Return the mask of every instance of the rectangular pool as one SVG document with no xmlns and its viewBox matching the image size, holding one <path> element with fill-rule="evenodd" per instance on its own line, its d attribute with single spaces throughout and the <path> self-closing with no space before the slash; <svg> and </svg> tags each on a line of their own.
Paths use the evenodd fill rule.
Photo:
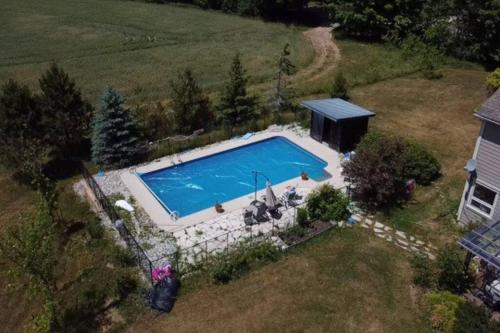
<svg viewBox="0 0 500 333">
<path fill-rule="evenodd" d="M 271 138 L 225 151 L 170 167 L 138 175 L 161 204 L 170 212 L 182 217 L 212 207 L 217 203 L 223 203 L 254 192 L 255 182 L 253 171 L 257 171 L 263 174 L 275 185 L 297 177 L 304 171 L 314 180 L 321 180 L 328 176 L 325 170 L 327 163 L 283 137 L 277 136 Z M 265 188 L 265 178 L 259 175 L 257 185 L 258 190 Z"/>
</svg>

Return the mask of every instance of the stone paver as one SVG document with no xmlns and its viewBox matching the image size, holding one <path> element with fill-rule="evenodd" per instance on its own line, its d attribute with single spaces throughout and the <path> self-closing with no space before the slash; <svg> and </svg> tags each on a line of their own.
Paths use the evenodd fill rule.
<svg viewBox="0 0 500 333">
<path fill-rule="evenodd" d="M 354 215 L 356 220 L 357 220 L 361 217 L 361 224 L 362 228 L 372 230 L 376 237 L 383 239 L 407 251 L 425 254 L 432 260 L 436 259 L 433 253 L 432 255 L 432 250 L 436 250 L 436 247 L 429 243 L 427 243 L 413 236 L 408 235 L 404 232 L 385 225 L 383 223 L 373 220 L 373 215 L 368 215 L 363 219 L 360 212 Z"/>
</svg>

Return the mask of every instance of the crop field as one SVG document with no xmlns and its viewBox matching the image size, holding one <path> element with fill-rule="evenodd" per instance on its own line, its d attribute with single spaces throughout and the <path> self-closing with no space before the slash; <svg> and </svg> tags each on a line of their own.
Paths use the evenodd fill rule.
<svg viewBox="0 0 500 333">
<path fill-rule="evenodd" d="M 193 69 L 196 75 L 207 89 L 220 88 L 227 75 L 231 58 L 239 51 L 253 83 L 262 83 L 272 79 L 275 71 L 275 63 L 285 43 L 290 43 L 293 61 L 300 69 L 312 60 L 313 51 L 302 35 L 303 28 L 288 27 L 283 24 L 271 23 L 192 8 L 168 5 L 158 5 L 139 2 L 107 0 L 22 0 L 1 0 L 0 5 L 0 83 L 12 77 L 35 88 L 39 75 L 55 60 L 74 78 L 92 102 L 96 101 L 105 86 L 112 85 L 125 93 L 130 101 L 154 101 L 168 97 L 169 82 L 181 71 L 188 67 Z"/>
</svg>

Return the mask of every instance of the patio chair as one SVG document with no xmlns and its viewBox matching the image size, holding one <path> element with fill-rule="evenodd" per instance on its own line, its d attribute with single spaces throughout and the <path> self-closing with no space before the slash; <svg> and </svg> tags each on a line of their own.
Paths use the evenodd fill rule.
<svg viewBox="0 0 500 333">
<path fill-rule="evenodd" d="M 294 207 L 299 205 L 298 200 L 302 200 L 302 197 L 297 194 L 294 187 L 288 189 L 280 196 L 279 200 L 281 204 L 287 208 L 290 207 Z"/>
</svg>

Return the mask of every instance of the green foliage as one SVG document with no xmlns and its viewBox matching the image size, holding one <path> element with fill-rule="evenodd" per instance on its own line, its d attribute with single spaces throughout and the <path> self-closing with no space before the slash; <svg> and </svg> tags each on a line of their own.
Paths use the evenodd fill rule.
<svg viewBox="0 0 500 333">
<path fill-rule="evenodd" d="M 90 104 L 83 99 L 81 92 L 76 86 L 75 82 L 63 70 L 54 63 L 52 63 L 48 70 L 42 75 L 39 81 L 41 91 L 40 100 L 40 104 L 44 115 L 45 129 L 44 133 L 60 155 L 65 158 L 73 156 L 80 156 L 86 152 L 85 145 L 89 132 L 89 128 L 92 112 L 92 108 Z"/>
<path fill-rule="evenodd" d="M 454 0 L 423 0 L 415 1 L 407 0 L 401 1 L 391 0 L 366 2 L 362 0 L 331 0 L 332 15 L 336 21 L 340 23 L 342 31 L 346 34 L 358 38 L 372 40 L 386 39 L 397 42 L 402 40 L 410 34 L 416 34 L 426 43 L 448 54 L 467 59 L 491 65 L 500 63 L 500 54 L 498 50 L 498 40 L 500 40 L 500 3 L 495 0 L 472 1 Z M 434 69 L 426 69 L 427 75 L 434 77 L 440 73 L 434 73 Z M 436 55 L 429 54 L 431 59 Z"/>
<path fill-rule="evenodd" d="M 347 219 L 349 212 L 348 208 L 349 202 L 348 198 L 339 190 L 337 190 L 330 185 L 325 184 L 316 189 L 307 196 L 307 210 L 311 219 L 319 219 L 325 221 L 341 221 Z"/>
<path fill-rule="evenodd" d="M 440 176 L 441 166 L 435 158 L 419 144 L 396 137 L 387 136 L 379 133 L 369 132 L 361 141 L 357 148 L 353 159 L 345 164 L 343 174 L 348 177 L 354 185 L 353 192 L 356 198 L 368 207 L 372 208 L 383 207 L 389 207 L 407 200 L 405 185 L 408 179 L 415 179 L 418 184 L 427 185 Z"/>
<path fill-rule="evenodd" d="M 291 110 L 293 106 L 291 101 L 292 93 L 291 89 L 288 86 L 288 78 L 295 73 L 296 69 L 290 59 L 290 46 L 287 42 L 284 47 L 281 53 L 277 63 L 278 67 L 278 71 L 276 79 L 276 92 L 273 103 L 274 107 L 275 116 L 278 117 L 278 121 L 279 123 L 279 118 L 283 112 Z"/>
<path fill-rule="evenodd" d="M 406 148 L 403 142 L 396 138 L 381 135 L 377 133 L 371 132 L 364 136 L 356 149 L 356 153 L 351 161 L 345 164 L 343 174 L 348 177 L 353 185 L 352 193 L 356 199 L 369 208 L 377 208 L 391 206 L 406 200 L 405 184 L 406 180 L 404 173 L 404 160 L 402 157 Z"/>
<path fill-rule="evenodd" d="M 331 15 L 334 19 L 334 21 L 340 23 L 342 31 L 346 34 L 353 37 L 369 40 L 379 40 L 390 35 L 396 35 L 399 39 L 416 27 L 420 19 L 420 12 L 425 1 L 421 0 L 417 1 L 408 0 L 398 1 L 394 0 L 378 1 L 348 0 L 331 0 Z"/>
<path fill-rule="evenodd" d="M 210 125 L 213 120 L 213 112 L 212 114 L 209 98 L 203 92 L 201 88 L 198 84 L 190 69 L 186 69 L 184 72 L 178 75 L 177 81 L 171 81 L 171 106 L 173 110 L 176 127 L 180 133 L 186 134 L 190 134 L 196 130 L 205 129 Z"/>
<path fill-rule="evenodd" d="M 248 96 L 246 87 L 248 80 L 246 73 L 241 63 L 239 54 L 236 54 L 233 60 L 230 73 L 229 74 L 230 80 L 227 84 L 219 107 L 221 111 L 221 117 L 226 126 L 236 126 L 249 121 L 255 116 L 255 110 L 256 98 L 252 96 Z"/>
<path fill-rule="evenodd" d="M 56 267 L 60 257 L 58 249 L 58 237 L 49 204 L 44 199 L 40 199 L 36 213 L 28 218 L 28 221 L 8 230 L 0 239 L 0 252 L 10 272 L 20 281 L 28 286 L 29 292 L 37 294 L 42 304 L 42 310 L 36 319 L 34 325 L 42 332 L 52 332 L 57 331 L 59 324 L 56 299 L 57 282 Z"/>
<path fill-rule="evenodd" d="M 488 74 L 486 81 L 487 87 L 490 93 L 492 94 L 497 90 L 500 88 L 500 68 L 497 68 L 496 70 Z"/>
<path fill-rule="evenodd" d="M 340 98 L 346 100 L 350 99 L 349 98 L 348 91 L 348 84 L 346 79 L 342 72 L 341 71 L 337 73 L 336 74 L 334 80 L 334 81 L 330 95 L 333 98 Z"/>
<path fill-rule="evenodd" d="M 38 96 L 33 96 L 29 88 L 25 86 L 21 86 L 13 80 L 9 80 L 1 87 L 0 96 L 0 163 L 1 163 L 15 172 L 29 177 L 32 169 L 40 169 L 44 163 L 48 154 L 47 143 L 44 133 L 44 127 L 42 114 L 40 111 Z"/>
<path fill-rule="evenodd" d="M 245 274 L 252 266 L 272 261 L 276 261 L 280 256 L 280 252 L 273 244 L 266 242 L 256 244 L 245 244 L 241 245 L 236 249 L 232 251 L 227 255 L 222 254 L 214 258 L 209 268 L 210 274 L 214 283 L 219 284 L 224 284 Z"/>
<path fill-rule="evenodd" d="M 92 159 L 96 164 L 106 166 L 124 167 L 140 160 L 145 155 L 145 148 L 138 136 L 138 130 L 137 125 L 130 113 L 125 110 L 123 106 L 124 101 L 122 96 L 118 92 L 109 86 L 103 94 L 101 107 L 94 116 L 92 124 Z"/>
<path fill-rule="evenodd" d="M 433 288 L 436 284 L 437 273 L 433 264 L 429 258 L 425 255 L 421 254 L 416 254 L 412 259 L 411 264 L 413 271 L 413 281 L 415 284 L 424 288 Z"/>
<path fill-rule="evenodd" d="M 412 141 L 407 141 L 404 153 L 404 166 L 403 173 L 406 179 L 415 179 L 416 182 L 421 185 L 430 185 L 435 180 L 439 178 L 441 174 L 441 166 L 435 157 L 422 146 L 417 143 Z"/>
<path fill-rule="evenodd" d="M 438 49 L 423 42 L 420 38 L 413 34 L 411 34 L 406 38 L 405 38 L 401 44 L 402 53 L 404 60 L 415 59 L 425 78 L 430 79 L 439 79 L 443 76 L 441 72 L 437 71 L 440 66 L 444 63 L 444 55 Z"/>
<path fill-rule="evenodd" d="M 446 333 L 452 333 L 456 318 L 457 311 L 461 305 L 465 303 L 465 299 L 462 297 L 446 291 L 442 292 L 431 292 L 427 294 L 425 298 L 430 307 L 431 321 L 432 326 L 436 331 Z"/>
<path fill-rule="evenodd" d="M 470 302 L 462 302 L 456 311 L 456 316 L 455 323 L 453 326 L 453 333 L 490 333 L 494 332 L 489 328 L 493 328 L 493 322 L 490 323 L 490 314 L 488 310 L 482 306 L 476 305 Z"/>
<path fill-rule="evenodd" d="M 309 226 L 310 225 L 310 221 L 308 218 L 308 213 L 307 209 L 303 208 L 298 208 L 297 211 L 297 222 L 300 227 L 305 228 Z"/>
<path fill-rule="evenodd" d="M 141 132 L 147 140 L 152 141 L 159 140 L 168 137 L 174 133 L 174 121 L 172 113 L 164 107 L 164 106 L 160 101 L 152 105 L 145 105 L 134 108 L 134 115 L 137 120 Z"/>
<path fill-rule="evenodd" d="M 465 292 L 470 286 L 473 281 L 473 278 L 471 274 L 464 265 L 465 259 L 464 253 L 454 246 L 449 246 L 440 250 L 437 257 L 437 267 L 439 271 L 438 280 L 438 285 L 439 289 L 448 291 L 459 294 Z"/>
</svg>

